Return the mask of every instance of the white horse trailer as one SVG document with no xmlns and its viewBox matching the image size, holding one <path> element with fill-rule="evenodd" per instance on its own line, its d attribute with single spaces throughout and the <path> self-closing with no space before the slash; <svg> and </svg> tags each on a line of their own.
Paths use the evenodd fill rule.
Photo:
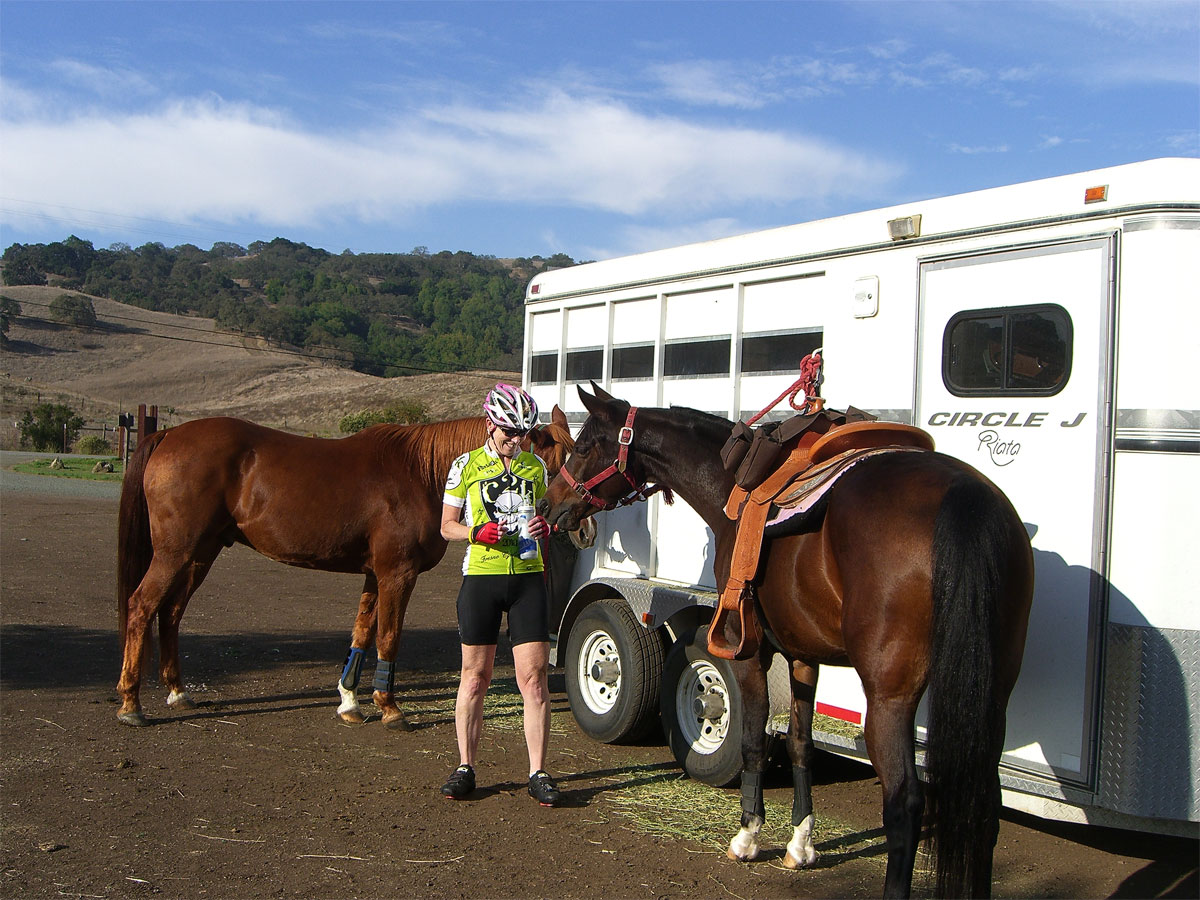
<svg viewBox="0 0 1200 900">
<path fill-rule="evenodd" d="M 824 365 L 821 393 L 831 408 L 858 406 L 885 420 L 918 424 L 933 434 L 939 449 L 973 464 L 1004 489 L 1028 526 L 1035 552 L 1037 583 L 1022 672 L 1010 704 L 1001 773 L 1005 804 L 1044 817 L 1195 836 L 1200 812 L 1200 551 L 1200 375 L 1200 159 L 1161 159 L 877 210 L 542 273 L 527 288 L 523 381 L 544 411 L 559 403 L 576 427 L 586 416 L 574 386 L 592 381 L 639 407 L 684 405 L 745 421 L 797 379 L 800 358 L 821 347 Z M 566 667 L 572 708 L 583 729 L 600 740 L 621 740 L 651 721 L 661 695 L 663 722 L 689 749 L 680 762 L 710 783 L 726 783 L 741 771 L 737 686 L 722 659 L 681 662 L 683 648 L 710 619 L 715 601 L 712 534 L 682 499 L 666 506 L 661 496 L 599 516 L 597 544 L 580 555 L 567 589 L 556 591 L 554 663 Z M 816 739 L 827 750 L 865 760 L 863 692 L 853 668 L 821 668 Z M 787 710 L 786 668 L 777 656 L 771 680 L 773 710 Z M 786 718 L 772 715 L 771 729 L 786 729 Z"/>
</svg>

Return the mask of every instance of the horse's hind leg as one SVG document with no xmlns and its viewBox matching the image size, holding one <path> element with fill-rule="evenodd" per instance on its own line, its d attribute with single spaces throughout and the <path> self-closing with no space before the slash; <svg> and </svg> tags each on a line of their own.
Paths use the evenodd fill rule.
<svg viewBox="0 0 1200 900">
<path fill-rule="evenodd" d="M 796 661 L 791 666 L 791 700 L 790 723 L 786 743 L 792 765 L 794 790 L 792 816 L 793 838 L 789 841 L 783 863 L 788 868 L 806 868 L 814 865 L 818 857 L 812 838 L 815 821 L 813 816 L 811 766 L 814 752 L 812 729 L 818 668 Z"/>
<path fill-rule="evenodd" d="M 182 617 L 190 598 L 201 585 L 219 551 L 219 547 L 211 552 L 211 558 L 194 560 L 185 570 L 185 581 L 158 610 L 160 657 L 160 677 L 168 692 L 167 704 L 170 708 L 185 710 L 195 708 L 196 704 L 184 688 L 181 672 L 179 648 L 179 629 Z"/>
<path fill-rule="evenodd" d="M 913 735 L 916 700 L 909 698 L 877 701 L 869 696 L 865 730 L 867 749 L 881 784 L 883 793 L 883 820 L 888 855 L 884 892 L 884 897 L 909 897 L 924 808 L 924 788 L 916 772 Z"/>
<path fill-rule="evenodd" d="M 357 697 L 357 693 L 365 652 L 375 638 L 378 590 L 374 574 L 367 573 L 352 634 L 351 645 L 337 686 L 341 701 L 336 713 L 343 722 L 351 725 L 362 724 L 365 720 Z"/>
<path fill-rule="evenodd" d="M 741 784 L 741 827 L 730 843 L 727 854 L 731 859 L 741 861 L 755 860 L 760 851 L 758 837 L 765 820 L 762 779 L 767 759 L 767 744 L 766 725 L 768 713 L 768 697 L 765 660 L 760 656 L 732 665 L 741 691 L 743 712 L 742 733 L 743 770 Z"/>
</svg>

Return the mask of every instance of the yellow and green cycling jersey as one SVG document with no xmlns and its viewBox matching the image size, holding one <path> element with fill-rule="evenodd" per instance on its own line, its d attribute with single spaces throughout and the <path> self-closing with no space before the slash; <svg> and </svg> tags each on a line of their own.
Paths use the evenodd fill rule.
<svg viewBox="0 0 1200 900">
<path fill-rule="evenodd" d="M 516 456 L 507 470 L 501 457 L 487 445 L 459 456 L 450 467 L 443 498 L 444 504 L 464 509 L 463 520 L 469 529 L 492 520 L 506 533 L 495 545 L 468 543 L 462 570 L 468 575 L 538 572 L 544 570 L 539 547 L 539 555 L 532 559 L 521 559 L 518 554 L 517 517 L 519 507 L 524 503 L 536 503 L 546 492 L 548 485 L 546 465 L 536 454 L 523 451 Z"/>
</svg>

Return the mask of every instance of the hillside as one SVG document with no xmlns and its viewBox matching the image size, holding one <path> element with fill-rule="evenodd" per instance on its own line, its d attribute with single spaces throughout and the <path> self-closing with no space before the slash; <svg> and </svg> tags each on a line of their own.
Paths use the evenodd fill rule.
<svg viewBox="0 0 1200 900">
<path fill-rule="evenodd" d="M 239 337 L 218 328 L 212 319 L 166 314 L 92 296 L 99 324 L 86 329 L 47 323 L 47 306 L 63 289 L 55 287 L 7 286 L 2 291 L 22 304 L 24 314 L 14 320 L 0 358 L 0 448 L 16 447 L 15 419 L 38 402 L 64 402 L 88 419 L 88 425 L 113 424 L 119 411 L 136 411 L 139 402 L 159 406 L 160 427 L 203 416 L 232 415 L 297 432 L 336 436 L 338 420 L 347 413 L 382 408 L 400 399 L 420 399 L 435 420 L 476 413 L 483 391 L 497 380 L 519 381 L 517 373 L 478 372 L 379 378 L 266 347 L 260 339 Z"/>
</svg>

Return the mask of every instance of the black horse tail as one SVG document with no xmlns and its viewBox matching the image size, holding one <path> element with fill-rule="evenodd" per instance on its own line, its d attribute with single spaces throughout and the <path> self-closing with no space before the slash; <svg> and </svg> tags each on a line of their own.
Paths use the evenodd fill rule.
<svg viewBox="0 0 1200 900">
<path fill-rule="evenodd" d="M 929 785 L 927 810 L 932 830 L 936 892 L 939 897 L 990 897 L 992 856 L 998 831 L 1001 802 L 998 766 L 1004 738 L 1006 697 L 996 697 L 996 672 L 1002 601 L 1013 530 L 1011 508 L 992 486 L 980 478 L 963 475 L 952 483 L 939 509 L 934 531 L 932 648 L 929 676 L 929 705 L 926 769 Z"/>
<path fill-rule="evenodd" d="M 117 554 L 117 605 L 119 642 L 123 653 L 125 647 L 129 600 L 148 570 L 153 556 L 148 507 L 143 484 L 145 472 L 151 454 L 167 431 L 151 433 L 140 441 L 125 471 L 119 507 Z"/>
</svg>

